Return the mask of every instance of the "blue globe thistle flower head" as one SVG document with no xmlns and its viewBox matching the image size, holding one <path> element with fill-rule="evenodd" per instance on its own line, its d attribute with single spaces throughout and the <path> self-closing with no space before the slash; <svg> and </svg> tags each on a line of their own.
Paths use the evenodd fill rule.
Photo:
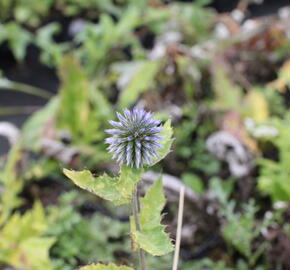
<svg viewBox="0 0 290 270">
<path fill-rule="evenodd" d="M 142 168 L 146 165 L 151 165 L 153 160 L 154 159 L 158 158 L 158 154 L 157 150 L 163 147 L 163 146 L 157 142 L 164 137 L 159 134 L 162 130 L 160 126 L 161 121 L 153 119 L 153 113 L 140 109 L 135 108 L 132 110 L 124 109 L 123 114 L 117 113 L 118 121 L 108 121 L 115 128 L 106 130 L 105 131 L 112 136 L 106 139 L 104 143 L 109 144 L 108 151 L 113 154 L 113 159 L 117 161 L 119 164 L 123 164 L 135 168 Z"/>
</svg>

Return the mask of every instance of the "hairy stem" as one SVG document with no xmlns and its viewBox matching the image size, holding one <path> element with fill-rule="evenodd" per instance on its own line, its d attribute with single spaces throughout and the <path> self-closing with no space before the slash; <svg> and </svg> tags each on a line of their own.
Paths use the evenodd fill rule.
<svg viewBox="0 0 290 270">
<path fill-rule="evenodd" d="M 137 184 L 133 192 L 132 197 L 132 209 L 134 218 L 134 222 L 137 230 L 140 231 L 141 229 L 138 215 L 139 213 L 139 202 Z M 144 251 L 140 248 L 138 250 L 139 255 L 139 259 L 141 268 L 141 270 L 146 270 L 147 268 L 146 269 L 145 255 Z"/>
</svg>

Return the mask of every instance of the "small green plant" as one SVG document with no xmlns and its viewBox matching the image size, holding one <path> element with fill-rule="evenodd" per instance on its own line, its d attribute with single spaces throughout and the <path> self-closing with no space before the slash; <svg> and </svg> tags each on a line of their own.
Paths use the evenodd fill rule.
<svg viewBox="0 0 290 270">
<path fill-rule="evenodd" d="M 4 25 L 0 24 L 0 44 L 4 42 L 5 41 L 7 41 L 15 58 L 19 61 L 23 61 L 26 54 L 26 50 L 28 45 L 31 41 L 32 39 L 32 35 L 20 25 L 14 22 L 11 22 Z"/>
<path fill-rule="evenodd" d="M 82 216 L 78 209 L 83 202 L 78 191 L 71 191 L 63 194 L 59 199 L 59 204 L 56 206 L 50 206 L 48 211 L 50 218 L 50 223 L 54 226 L 50 226 L 46 234 L 57 239 L 50 251 L 55 270 L 72 270 L 76 268 L 80 262 L 99 261 L 106 263 L 116 261 L 115 254 L 120 251 L 129 255 L 130 247 L 129 239 L 122 237 L 128 233 L 127 223 L 112 218 L 99 213 L 95 213 L 89 218 Z M 97 231 L 103 233 L 95 233 Z"/>
<path fill-rule="evenodd" d="M 253 244 L 256 241 L 261 234 L 262 231 L 266 229 L 273 220 L 265 215 L 263 219 L 264 220 L 257 222 L 255 216 L 259 210 L 253 199 L 247 203 L 242 205 L 242 213 L 238 213 L 235 211 L 237 207 L 236 201 L 230 199 L 230 195 L 233 189 L 234 182 L 229 180 L 227 181 L 222 181 L 217 178 L 213 178 L 210 183 L 211 189 L 221 204 L 220 211 L 224 217 L 225 221 L 222 227 L 222 235 L 228 246 L 229 254 L 233 254 L 233 248 L 243 255 L 247 260 L 241 264 L 245 267 L 237 269 L 250 269 L 247 267 L 254 267 L 262 255 L 268 247 L 269 243 L 264 240 L 258 246 Z M 255 268 L 258 269 L 265 269 L 263 268 Z"/>
<path fill-rule="evenodd" d="M 94 177 L 91 172 L 87 170 L 78 172 L 64 169 L 65 175 L 71 179 L 76 185 L 112 202 L 116 205 L 132 204 L 132 215 L 130 218 L 132 246 L 139 253 L 140 269 L 146 270 L 145 252 L 155 256 L 161 256 L 167 254 L 173 250 L 172 242 L 164 230 L 165 226 L 160 223 L 162 217 L 161 212 L 165 203 L 165 197 L 163 193 L 161 178 L 149 188 L 144 198 L 139 201 L 137 184 L 141 179 L 141 175 L 147 167 L 152 166 L 161 160 L 169 153 L 172 142 L 172 131 L 170 119 L 162 126 L 160 121 L 153 118 L 153 114 L 136 108 L 131 111 L 125 109 L 123 114 L 117 113 L 119 121 L 109 121 L 114 128 L 105 131 L 112 136 L 106 139 L 105 143 L 109 144 L 108 151 L 113 153 L 113 157 L 120 165 L 120 171 L 119 176 L 112 177 L 105 174 L 98 177 Z M 112 265 L 90 265 L 83 268 L 92 270 L 103 269 L 109 270 L 118 269 L 132 269 L 124 266 L 119 267 Z"/>
<path fill-rule="evenodd" d="M 288 112 L 283 119 L 276 118 L 269 122 L 273 127 L 277 129 L 278 135 L 268 139 L 277 147 L 279 156 L 278 161 L 267 158 L 261 158 L 259 161 L 261 167 L 260 170 L 260 175 L 258 178 L 258 187 L 260 191 L 264 194 L 270 195 L 273 202 L 280 201 L 290 202 L 290 188 L 289 177 L 290 173 L 289 164 L 289 156 L 290 152 L 289 135 L 290 130 L 289 126 L 290 116 Z"/>
<path fill-rule="evenodd" d="M 31 210 L 27 211 L 23 216 L 18 213 L 13 214 L 7 222 L 0 229 L 0 236 L 1 240 L 0 249 L 0 261 L 19 269 L 29 270 L 35 270 L 42 269 L 53 270 L 53 264 L 49 257 L 49 250 L 55 241 L 55 237 L 48 237 L 44 235 L 47 229 L 49 224 L 42 206 L 40 202 L 36 202 Z"/>
</svg>

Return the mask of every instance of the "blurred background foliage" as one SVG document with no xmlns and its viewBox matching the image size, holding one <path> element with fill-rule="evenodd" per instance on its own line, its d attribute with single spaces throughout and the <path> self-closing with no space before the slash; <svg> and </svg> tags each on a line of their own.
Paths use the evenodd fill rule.
<svg viewBox="0 0 290 270">
<path fill-rule="evenodd" d="M 116 168 L 105 148 L 104 141 L 108 120 L 115 118 L 115 112 L 135 106 L 152 111 L 162 120 L 172 118 L 175 141 L 171 154 L 144 177 L 142 189 L 162 171 L 168 202 L 165 211 L 165 222 L 169 233 L 175 238 L 179 185 L 186 185 L 186 195 L 180 259 L 180 269 L 245 270 L 249 269 L 262 270 L 290 269 L 289 259 L 290 247 L 290 140 L 290 105 L 289 101 L 290 73 L 289 49 L 290 45 L 290 7 L 284 7 L 260 17 L 252 17 L 258 1 L 224 1 L 227 11 L 214 9 L 222 5 L 221 1 L 199 0 L 191 1 L 131 0 L 0 0 L 0 151 L 0 269 L 47 270 L 70 270 L 92 262 L 113 262 L 131 265 L 137 258 L 131 253 L 128 232 L 128 210 L 124 208 L 113 209 L 110 204 L 77 189 L 62 174 L 61 168 L 89 169 L 98 174 L 116 172 Z M 148 258 L 149 269 L 166 270 L 171 268 L 172 255 L 163 257 Z M 259 1 L 260 8 L 272 1 Z"/>
</svg>

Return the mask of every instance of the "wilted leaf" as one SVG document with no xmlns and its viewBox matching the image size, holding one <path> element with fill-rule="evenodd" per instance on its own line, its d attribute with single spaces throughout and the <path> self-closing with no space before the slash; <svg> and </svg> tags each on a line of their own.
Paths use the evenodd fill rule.
<svg viewBox="0 0 290 270">
<path fill-rule="evenodd" d="M 119 266 L 112 264 L 107 265 L 99 264 L 90 264 L 92 265 L 88 265 L 80 268 L 79 270 L 133 270 L 135 269 L 125 266 Z"/>
<path fill-rule="evenodd" d="M 243 121 L 241 117 L 237 112 L 232 110 L 233 111 L 229 111 L 224 114 L 221 123 L 221 128 L 226 131 L 228 132 L 236 138 L 242 143 L 250 150 L 254 153 L 259 153 L 259 150 L 257 146 L 257 142 L 252 138 L 249 135 L 244 125 Z"/>
<path fill-rule="evenodd" d="M 265 120 L 269 117 L 269 112 L 268 105 L 267 101 L 265 97 L 262 93 L 258 91 L 253 89 L 254 90 L 249 91 L 244 100 L 244 114 L 249 117 L 259 122 L 261 122 Z"/>
<path fill-rule="evenodd" d="M 147 252 L 155 256 L 161 256 L 167 254 L 173 250 L 173 245 L 169 237 L 164 230 L 165 226 L 161 224 L 161 212 L 163 208 L 165 203 L 165 199 L 163 191 L 162 181 L 160 179 L 154 183 L 147 192 L 144 198 L 143 197 L 140 201 L 141 208 L 139 216 L 141 231 L 137 231 L 133 221 L 133 217 L 131 217 L 131 234 L 134 242 L 141 248 Z"/>
</svg>

